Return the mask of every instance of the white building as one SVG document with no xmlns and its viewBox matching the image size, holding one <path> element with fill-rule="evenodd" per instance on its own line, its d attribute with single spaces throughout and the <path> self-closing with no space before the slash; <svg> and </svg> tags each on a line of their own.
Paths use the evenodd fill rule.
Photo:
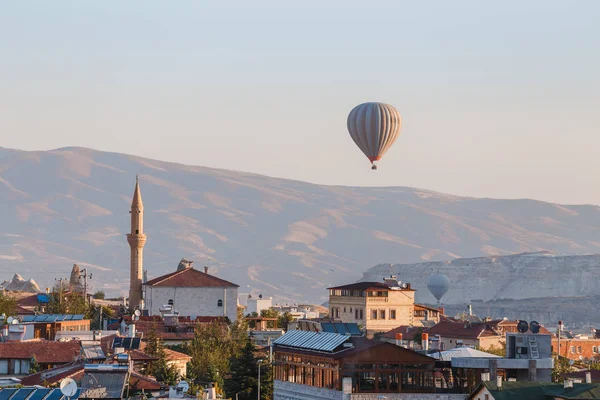
<svg viewBox="0 0 600 400">
<path fill-rule="evenodd" d="M 237 320 L 238 294 L 238 285 L 209 274 L 206 266 L 203 273 L 189 266 L 188 267 L 150 280 L 143 284 L 144 302 L 149 315 L 161 315 L 160 309 L 166 306 L 172 306 L 172 310 L 182 316 L 226 316 L 232 321 Z"/>
<path fill-rule="evenodd" d="M 269 310 L 272 306 L 272 298 L 262 298 L 262 294 L 257 298 L 248 298 L 247 304 L 247 308 L 246 313 L 251 314 L 255 312 L 260 316 L 262 310 Z"/>
</svg>

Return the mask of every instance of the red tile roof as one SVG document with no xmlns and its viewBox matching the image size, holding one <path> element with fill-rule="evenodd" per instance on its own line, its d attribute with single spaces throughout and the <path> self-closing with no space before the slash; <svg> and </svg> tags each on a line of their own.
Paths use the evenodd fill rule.
<svg viewBox="0 0 600 400">
<path fill-rule="evenodd" d="M 422 330 L 422 328 L 418 328 L 406 325 L 404 325 L 393 329 L 381 335 L 382 338 L 386 338 L 395 339 L 397 333 L 403 333 L 403 340 L 412 340 L 414 335 L 418 332 Z"/>
<path fill-rule="evenodd" d="M 64 378 L 77 376 L 79 373 L 83 374 L 84 362 L 78 361 L 68 365 L 62 365 L 48 370 L 44 370 L 34 374 L 21 378 L 21 384 L 25 386 L 42 385 L 45 383 L 51 386 L 52 385 L 60 383 Z"/>
<path fill-rule="evenodd" d="M 499 332 L 495 331 L 489 323 L 471 323 L 463 322 L 441 321 L 433 327 L 423 330 L 430 335 L 439 335 L 443 337 L 458 338 L 477 339 L 481 337 L 502 336 Z"/>
<path fill-rule="evenodd" d="M 186 354 L 173 350 L 166 348 L 164 349 L 167 362 L 168 361 L 181 361 L 181 360 L 189 362 L 192 358 L 192 357 Z"/>
<path fill-rule="evenodd" d="M 140 350 L 128 350 L 127 353 L 132 361 L 153 361 L 157 360 L 157 358 L 149 355 L 144 352 Z"/>
<path fill-rule="evenodd" d="M 156 316 L 154 317 L 140 317 L 140 320 L 136 321 L 136 331 L 142 332 L 146 338 L 147 336 L 154 327 L 154 329 L 157 337 L 163 340 L 191 340 L 194 336 L 194 327 L 198 324 L 217 322 L 221 322 L 225 323 L 228 320 L 224 317 L 217 317 L 209 316 L 197 317 L 195 321 L 191 321 L 189 317 L 179 317 L 179 325 L 174 331 L 168 330 L 160 316 Z M 107 329 L 119 329 L 121 325 L 117 322 L 109 325 Z M 126 317 L 125 319 L 126 323 L 131 321 L 131 317 Z"/>
<path fill-rule="evenodd" d="M 81 351 L 81 345 L 79 341 L 62 342 L 41 340 L 35 340 L 31 341 L 11 341 L 0 343 L 0 359 L 29 359 L 35 356 L 39 364 L 63 364 L 72 362 L 77 359 Z"/>
<path fill-rule="evenodd" d="M 149 390 L 152 391 L 160 390 L 161 386 L 158 382 L 150 377 L 142 375 L 136 372 L 130 372 L 130 378 L 129 383 L 133 391 Z"/>
<path fill-rule="evenodd" d="M 240 286 L 217 277 L 197 270 L 193 268 L 187 268 L 180 271 L 176 271 L 153 279 L 144 283 L 144 285 L 156 287 L 238 287 Z"/>
</svg>

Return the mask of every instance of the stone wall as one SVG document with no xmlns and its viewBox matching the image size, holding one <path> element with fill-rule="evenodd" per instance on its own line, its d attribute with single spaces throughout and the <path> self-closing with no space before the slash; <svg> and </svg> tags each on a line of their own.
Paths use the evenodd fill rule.
<svg viewBox="0 0 600 400">
<path fill-rule="evenodd" d="M 342 391 L 321 388 L 283 381 L 275 380 L 274 385 L 273 399 L 276 400 L 345 400 Z"/>
<path fill-rule="evenodd" d="M 174 309 L 182 316 L 222 316 L 226 315 L 232 321 L 237 320 L 237 302 L 238 296 L 236 287 L 159 287 L 145 286 L 146 305 L 149 311 L 150 315 L 160 315 L 159 309 L 164 305 L 169 304 L 169 300 L 173 300 Z M 222 306 L 217 305 L 220 299 Z"/>
</svg>

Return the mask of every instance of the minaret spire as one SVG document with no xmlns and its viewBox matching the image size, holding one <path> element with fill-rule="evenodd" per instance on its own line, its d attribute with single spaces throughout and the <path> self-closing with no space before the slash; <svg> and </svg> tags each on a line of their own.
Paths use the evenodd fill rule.
<svg viewBox="0 0 600 400">
<path fill-rule="evenodd" d="M 144 211 L 141 193 L 139 185 L 139 178 L 136 174 L 136 183 L 130 210 L 131 218 L 131 233 L 127 234 L 127 240 L 130 246 L 130 280 L 129 303 L 129 308 L 132 310 L 136 308 L 140 309 L 143 307 L 142 300 L 143 257 L 143 250 L 146 240 L 146 236 L 143 229 L 143 215 Z"/>
</svg>

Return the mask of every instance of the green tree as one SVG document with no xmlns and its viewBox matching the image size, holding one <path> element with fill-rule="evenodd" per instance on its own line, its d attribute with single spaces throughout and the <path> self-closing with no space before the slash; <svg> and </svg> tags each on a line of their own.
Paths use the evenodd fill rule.
<svg viewBox="0 0 600 400">
<path fill-rule="evenodd" d="M 562 375 L 569 373 L 573 370 L 568 358 L 563 357 L 554 355 L 554 366 L 551 374 L 553 382 L 560 382 Z"/>
<path fill-rule="evenodd" d="M 501 343 L 497 346 L 493 345 L 493 344 L 488 348 L 482 348 L 479 350 L 492 354 L 497 355 L 501 357 L 505 357 L 506 356 L 506 352 L 505 343 L 503 342 L 499 342 Z"/>
<path fill-rule="evenodd" d="M 105 293 L 103 291 L 99 290 L 93 294 L 93 298 L 96 299 L 104 300 L 105 298 Z"/>
<path fill-rule="evenodd" d="M 283 329 L 287 331 L 289 323 L 294 321 L 295 319 L 292 315 L 291 313 L 286 311 L 282 314 L 278 316 L 278 319 L 277 324 L 278 328 Z"/>
<path fill-rule="evenodd" d="M 16 306 L 17 304 L 15 298 L 14 298 L 5 292 L 0 292 L 0 314 L 5 314 L 7 317 L 15 315 Z"/>
<path fill-rule="evenodd" d="M 39 364 L 35 355 L 33 355 L 30 364 L 29 374 L 34 374 L 40 371 L 41 369 Z"/>
<path fill-rule="evenodd" d="M 68 287 L 66 284 L 59 282 L 54 287 L 49 297 L 49 303 L 47 304 L 45 312 L 49 314 L 83 314 L 85 319 L 93 319 L 95 311 L 92 304 L 86 302 L 82 294 L 74 291 L 69 291 Z"/>
<path fill-rule="evenodd" d="M 166 359 L 166 355 L 164 346 L 160 339 L 157 337 L 155 328 L 153 326 L 147 336 L 145 352 L 151 356 L 157 358 L 157 360 L 151 362 L 146 373 L 155 377 L 158 382 L 162 382 L 168 385 L 175 385 L 179 378 L 178 371 L 174 365 L 169 365 Z"/>
<path fill-rule="evenodd" d="M 239 400 L 252 400 L 257 398 L 258 370 L 260 367 L 261 375 L 261 400 L 268 400 L 272 398 L 273 390 L 273 385 L 271 369 L 270 365 L 264 363 L 255 356 L 256 349 L 253 343 L 248 339 L 244 347 L 237 357 L 232 358 L 231 367 L 231 377 L 225 383 L 225 391 L 228 397 L 233 398 L 237 396 Z"/>
</svg>

